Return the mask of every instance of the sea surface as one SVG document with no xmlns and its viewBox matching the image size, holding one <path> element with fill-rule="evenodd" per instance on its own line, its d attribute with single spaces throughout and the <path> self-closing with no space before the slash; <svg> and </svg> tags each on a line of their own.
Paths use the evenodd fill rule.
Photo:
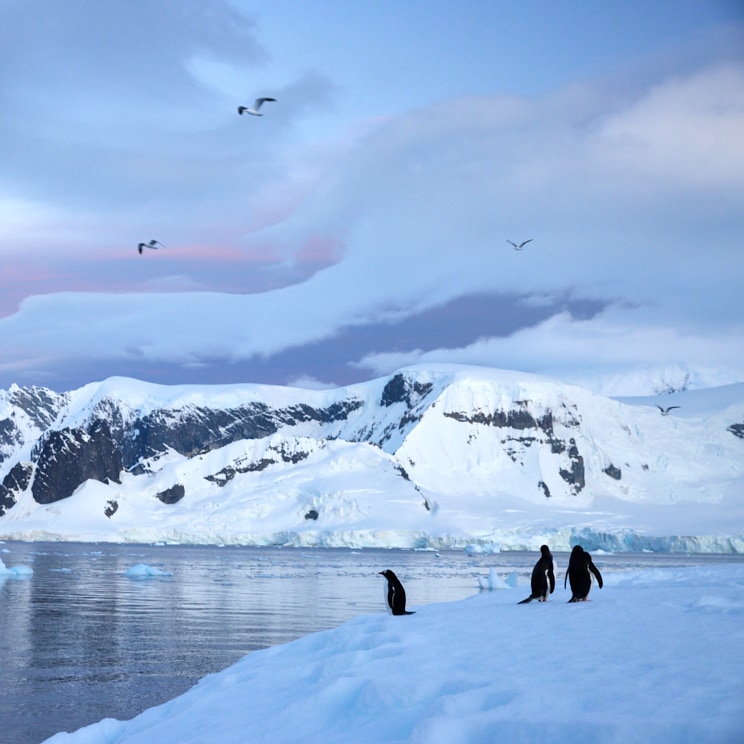
<svg viewBox="0 0 744 744">
<path fill-rule="evenodd" d="M 0 556 L 7 567 L 28 566 L 34 570 L 28 577 L 0 579 L 0 744 L 37 744 L 58 731 L 72 731 L 107 717 L 125 720 L 185 692 L 207 674 L 223 670 L 249 652 L 339 625 L 358 614 L 383 612 L 384 581 L 378 572 L 391 567 L 405 584 L 410 610 L 429 603 L 460 600 L 479 591 L 479 582 L 494 566 L 502 579 L 516 571 L 520 586 L 515 592 L 515 602 L 528 593 L 529 577 L 538 554 L 517 551 L 478 556 L 463 552 L 179 546 L 0 542 Z M 602 573 L 650 567 L 702 565 L 712 562 L 744 562 L 744 556 L 632 554 L 593 555 Z M 562 576 L 569 555 L 555 553 L 560 579 L 555 600 L 563 599 Z M 126 575 L 131 568 L 143 565 L 161 574 L 137 579 Z"/>
</svg>

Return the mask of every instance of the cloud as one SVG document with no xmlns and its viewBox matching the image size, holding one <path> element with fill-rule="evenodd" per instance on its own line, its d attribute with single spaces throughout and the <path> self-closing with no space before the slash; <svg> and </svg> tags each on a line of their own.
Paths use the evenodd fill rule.
<svg viewBox="0 0 744 744">
<path fill-rule="evenodd" d="M 210 116 L 184 125 L 170 115 L 137 159 L 115 153 L 102 160 L 115 186 L 102 186 L 106 203 L 128 192 L 139 239 L 159 238 L 171 248 L 121 272 L 120 294 L 70 292 L 31 297 L 11 316 L 0 318 L 0 363 L 22 369 L 17 360 L 27 358 L 38 368 L 41 348 L 48 368 L 71 361 L 193 365 L 221 359 L 227 366 L 317 347 L 374 328 L 367 349 L 335 349 L 336 370 L 389 371 L 391 363 L 419 360 L 479 360 L 492 365 L 559 373 L 572 380 L 591 367 L 606 376 L 616 370 L 689 361 L 700 369 L 741 375 L 742 359 L 726 345 L 741 340 L 741 195 L 744 191 L 744 144 L 738 136 L 744 113 L 744 65 L 730 62 L 608 91 L 605 80 L 530 99 L 497 95 L 460 97 L 391 117 L 349 142 L 340 142 L 328 164 L 319 168 L 313 150 L 298 166 L 287 164 L 298 143 L 284 148 L 270 139 L 289 136 L 295 116 L 305 116 L 312 106 L 331 106 L 333 86 L 321 77 L 303 77 L 270 118 L 210 125 Z M 394 346 L 393 341 L 410 320 L 474 295 L 502 298 L 508 331 L 485 330 L 481 342 L 459 337 L 439 348 L 420 348 L 421 329 Z M 197 63 L 173 40 L 183 85 L 200 85 L 208 96 L 226 96 L 216 81 L 228 73 L 218 64 Z M 530 317 L 526 308 L 557 305 L 561 296 L 607 308 L 601 318 L 579 319 L 574 315 Z M 288 373 L 337 380 L 342 374 L 309 365 Z M 66 158 L 93 160 L 76 140 Z M 524 251 L 516 252 L 505 241 L 534 238 Z M 144 219 L 164 210 L 157 235 Z M 132 239 L 131 226 L 115 229 L 117 240 Z M 139 197 L 133 187 L 141 177 L 146 182 Z M 51 179 L 44 196 L 62 187 Z M 389 331 L 384 342 L 376 333 L 386 325 Z"/>
<path fill-rule="evenodd" d="M 178 4 L 141 0 L 106 7 L 81 0 L 72 0 L 61 13 L 50 0 L 5 3 L 0 31 L 3 64 L 0 68 L 0 143 L 3 168 L 0 177 L 0 215 L 14 215 L 14 204 L 23 204 L 25 213 L 38 216 L 32 235 L 17 225 L 4 227 L 9 243 L 34 244 L 35 253 L 57 254 L 61 246 L 78 253 L 139 241 L 153 230 L 174 243 L 205 243 L 213 239 L 230 241 L 251 256 L 247 235 L 292 211 L 307 191 L 307 174 L 297 156 L 297 120 L 332 105 L 333 85 L 320 73 L 304 70 L 289 80 L 271 80 L 262 69 L 270 56 L 257 40 L 253 23 L 220 0 L 206 4 L 190 0 Z M 264 86 L 280 100 L 263 120 L 237 116 L 237 105 L 261 93 Z M 309 170 L 317 174 L 317 162 Z"/>
<path fill-rule="evenodd" d="M 744 111 L 744 67 L 709 67 L 683 79 L 674 76 L 632 93 L 602 92 L 601 83 L 531 101 L 495 96 L 452 100 L 394 118 L 363 139 L 345 161 L 286 220 L 268 231 L 279 242 L 282 235 L 296 236 L 319 225 L 343 238 L 346 250 L 337 277 L 365 278 L 365 297 L 390 304 L 396 298 L 413 313 L 467 291 L 549 293 L 570 288 L 579 295 L 674 307 L 678 313 L 708 311 L 724 297 L 734 298 L 737 275 L 720 269 L 738 254 L 737 234 L 728 228 L 744 186 L 744 142 L 734 134 L 741 130 Z M 504 239 L 535 239 L 521 255 L 510 251 Z"/>
<path fill-rule="evenodd" d="M 522 329 L 507 337 L 481 339 L 463 348 L 448 348 L 368 355 L 354 365 L 376 376 L 386 375 L 401 367 L 432 362 L 441 362 L 498 367 L 505 367 L 543 374 L 587 387 L 607 395 L 642 395 L 667 378 L 700 387 L 727 384 L 744 380 L 744 324 L 710 333 L 655 324 L 643 312 L 629 313 L 612 308 L 590 319 L 578 320 L 567 313 L 560 313 L 532 327 Z"/>
</svg>

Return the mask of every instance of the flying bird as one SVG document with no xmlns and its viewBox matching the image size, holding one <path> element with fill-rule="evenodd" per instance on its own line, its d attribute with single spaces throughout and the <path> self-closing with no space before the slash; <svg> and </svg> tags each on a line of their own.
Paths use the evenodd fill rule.
<svg viewBox="0 0 744 744">
<path fill-rule="evenodd" d="M 659 405 L 656 406 L 658 407 L 660 411 L 662 416 L 667 416 L 671 410 L 676 409 L 681 407 L 676 405 L 672 406 L 665 408 Z"/>
<path fill-rule="evenodd" d="M 260 97 L 255 100 L 253 107 L 239 106 L 238 108 L 238 112 L 241 116 L 245 113 L 256 116 L 263 116 L 259 111 L 264 102 L 273 102 L 277 100 L 275 98 L 265 97 Z"/>
<path fill-rule="evenodd" d="M 533 240 L 534 239 L 529 239 L 517 244 L 510 240 L 505 241 L 512 245 L 515 249 L 516 250 L 522 250 L 525 245 Z"/>
<path fill-rule="evenodd" d="M 139 254 L 142 254 L 144 248 L 155 249 L 155 250 L 159 247 L 166 247 L 161 243 L 154 239 L 146 243 L 142 242 L 138 244 L 138 250 Z"/>
</svg>

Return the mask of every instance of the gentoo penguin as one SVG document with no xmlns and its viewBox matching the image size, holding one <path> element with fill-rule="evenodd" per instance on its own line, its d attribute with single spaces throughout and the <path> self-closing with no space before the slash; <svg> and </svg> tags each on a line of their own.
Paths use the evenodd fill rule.
<svg viewBox="0 0 744 744">
<path fill-rule="evenodd" d="M 603 580 L 601 574 L 594 564 L 589 553 L 583 550 L 582 546 L 576 545 L 573 549 L 569 559 L 568 569 L 564 581 L 564 589 L 568 579 L 572 593 L 572 597 L 568 602 L 586 601 L 592 585 L 592 573 L 596 578 L 600 590 L 603 586 Z"/>
<path fill-rule="evenodd" d="M 541 601 L 546 601 L 548 593 L 553 593 L 555 586 L 554 564 L 552 555 L 547 545 L 542 545 L 540 549 L 541 551 L 541 556 L 534 567 L 531 578 L 531 595 L 519 603 L 528 603 L 534 599 Z"/>
<path fill-rule="evenodd" d="M 394 572 L 389 569 L 378 573 L 387 579 L 386 604 L 389 612 L 393 615 L 402 615 L 415 614 L 414 612 L 406 611 L 406 597 L 404 587 Z"/>
</svg>

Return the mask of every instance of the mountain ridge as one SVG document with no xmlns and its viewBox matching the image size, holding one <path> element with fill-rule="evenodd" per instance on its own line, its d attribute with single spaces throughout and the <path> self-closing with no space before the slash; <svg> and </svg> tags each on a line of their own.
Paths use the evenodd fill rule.
<svg viewBox="0 0 744 744">
<path fill-rule="evenodd" d="M 665 545 L 683 549 L 744 550 L 744 385 L 729 386 L 708 404 L 661 417 L 653 398 L 618 401 L 547 378 L 510 371 L 453 365 L 407 367 L 387 377 L 332 390 L 309 390 L 266 385 L 164 386 L 114 377 L 67 393 L 14 386 L 0 393 L 0 536 L 4 538 L 203 542 L 253 544 L 308 544 L 403 547 L 531 547 L 548 538 L 567 548 L 580 535 L 607 549 Z M 663 399 L 675 403 L 690 392 Z"/>
</svg>

